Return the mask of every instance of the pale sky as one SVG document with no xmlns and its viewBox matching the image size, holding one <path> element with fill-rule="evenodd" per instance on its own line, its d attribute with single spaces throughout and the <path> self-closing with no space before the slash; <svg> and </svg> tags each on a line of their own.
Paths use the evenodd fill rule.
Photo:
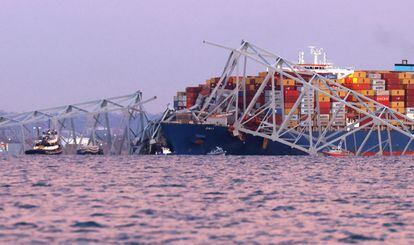
<svg viewBox="0 0 414 245">
<path fill-rule="evenodd" d="M 141 90 L 147 98 L 155 95 L 159 98 L 146 106 L 149 111 L 155 113 L 163 110 L 178 90 L 201 83 L 206 79 L 220 74 L 228 52 L 203 44 L 204 39 L 236 47 L 245 39 L 294 61 L 299 50 L 304 50 L 309 44 L 324 47 L 329 57 L 336 65 L 351 66 L 361 69 L 392 69 L 394 64 L 404 58 L 414 62 L 414 13 L 414 1 L 344 0 L 339 1 L 327 0 L 241 0 L 237 1 L 211 0 L 180 0 L 172 1 L 116 0 L 112 1 L 102 0 L 0 0 L 0 110 L 19 112 L 126 94 Z"/>
</svg>

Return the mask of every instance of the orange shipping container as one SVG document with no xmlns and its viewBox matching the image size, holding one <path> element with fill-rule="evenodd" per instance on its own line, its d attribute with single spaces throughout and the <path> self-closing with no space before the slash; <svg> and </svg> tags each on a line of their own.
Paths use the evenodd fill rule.
<svg viewBox="0 0 414 245">
<path fill-rule="evenodd" d="M 290 109 L 286 108 L 285 111 L 285 115 L 289 114 L 290 113 L 292 109 Z M 298 114 L 298 109 L 294 109 L 296 110 L 293 110 L 292 114 L 294 115 Z"/>
<path fill-rule="evenodd" d="M 405 90 L 401 89 L 399 90 L 390 90 L 391 96 L 404 96 L 405 94 Z"/>
<path fill-rule="evenodd" d="M 346 91 L 339 91 L 338 94 L 341 98 L 345 97 L 347 93 Z"/>
<path fill-rule="evenodd" d="M 404 102 L 391 102 L 390 105 L 391 103 L 391 108 L 404 108 L 405 106 L 404 107 Z"/>
<path fill-rule="evenodd" d="M 264 79 L 261 77 L 256 77 L 255 80 L 255 84 L 261 84 L 262 83 Z"/>
<path fill-rule="evenodd" d="M 366 77 L 362 78 L 357 78 L 357 83 L 360 84 L 370 84 L 371 83 L 371 79 L 369 78 L 364 78 Z"/>
<path fill-rule="evenodd" d="M 399 112 L 400 113 L 405 114 L 405 108 L 392 108 L 395 110 Z"/>
<path fill-rule="evenodd" d="M 284 102 L 286 103 L 284 103 L 284 108 L 289 109 L 293 107 L 295 103 Z"/>
<path fill-rule="evenodd" d="M 291 79 L 283 79 L 283 85 L 286 86 L 295 86 L 295 80 Z M 277 80 L 276 83 L 277 85 L 281 85 L 280 80 Z"/>
<path fill-rule="evenodd" d="M 363 95 L 366 96 L 373 96 L 375 95 L 375 91 L 373 90 L 359 90 L 358 92 Z"/>
<path fill-rule="evenodd" d="M 360 78 L 365 78 L 366 76 L 366 72 L 360 71 L 359 72 L 355 72 L 353 73 L 353 77 Z"/>
<path fill-rule="evenodd" d="M 320 102 L 330 102 L 330 97 L 325 96 L 323 97 L 319 97 L 318 100 Z"/>
<path fill-rule="evenodd" d="M 411 73 L 402 72 L 398 74 L 398 78 L 401 79 L 408 79 L 413 78 L 413 74 Z"/>
<path fill-rule="evenodd" d="M 262 78 L 267 76 L 268 72 L 259 72 L 259 76 L 262 77 Z"/>
</svg>

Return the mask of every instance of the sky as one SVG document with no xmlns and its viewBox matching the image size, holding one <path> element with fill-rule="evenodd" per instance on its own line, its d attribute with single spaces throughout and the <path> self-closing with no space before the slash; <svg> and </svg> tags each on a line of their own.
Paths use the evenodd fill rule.
<svg viewBox="0 0 414 245">
<path fill-rule="evenodd" d="M 202 43 L 206 40 L 237 48 L 243 38 L 293 61 L 297 61 L 297 53 L 310 45 L 323 47 L 328 53 L 328 58 L 339 66 L 353 66 L 359 69 L 393 69 L 393 64 L 405 59 L 414 62 L 413 0 L 380 1 L 376 0 L 344 0 L 340 1 L 324 0 L 178 0 L 172 1 L 153 0 L 149 1 L 139 0 L 59 0 L 0 0 L 0 110 L 18 112 L 33 110 L 127 94 L 140 90 L 146 99 L 157 95 L 158 99 L 145 105 L 148 112 L 157 113 L 163 110 L 177 91 L 202 83 L 210 77 L 220 75 L 229 52 Z"/>
</svg>

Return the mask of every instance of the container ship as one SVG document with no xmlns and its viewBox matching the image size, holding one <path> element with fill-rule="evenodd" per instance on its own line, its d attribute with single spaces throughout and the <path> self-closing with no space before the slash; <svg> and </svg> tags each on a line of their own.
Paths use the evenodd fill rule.
<svg viewBox="0 0 414 245">
<path fill-rule="evenodd" d="M 213 44 L 231 52 L 220 77 L 212 77 L 198 86 L 188 87 L 174 96 L 174 109 L 161 123 L 161 132 L 166 143 L 174 154 L 202 155 L 211 153 L 218 148 L 231 155 L 313 155 L 317 154 L 370 156 L 375 155 L 414 155 L 413 135 L 414 125 L 414 65 L 404 60 L 399 64 L 395 64 L 394 70 L 359 70 L 336 67 L 329 61 L 323 49 L 310 46 L 313 62 L 305 63 L 304 52 L 299 53 L 298 62 L 294 63 L 244 40 L 239 48 L 229 48 Z M 249 74 L 249 64 L 259 68 L 255 75 Z"/>
</svg>

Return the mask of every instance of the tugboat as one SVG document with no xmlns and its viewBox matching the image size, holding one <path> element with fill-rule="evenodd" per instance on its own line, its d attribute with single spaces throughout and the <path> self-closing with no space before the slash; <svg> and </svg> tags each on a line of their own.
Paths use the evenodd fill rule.
<svg viewBox="0 0 414 245">
<path fill-rule="evenodd" d="M 80 155 L 103 155 L 103 150 L 100 146 L 96 145 L 83 145 L 77 150 L 77 154 Z"/>
<path fill-rule="evenodd" d="M 43 132 L 41 139 L 35 141 L 35 143 L 32 149 L 28 150 L 25 151 L 25 154 L 37 154 L 56 155 L 60 154 L 63 152 L 63 148 L 60 144 L 60 139 L 59 135 L 56 130 L 50 130 L 50 129 L 45 132 Z"/>
<path fill-rule="evenodd" d="M 354 154 L 348 150 L 342 149 L 342 141 L 338 146 L 334 147 L 333 147 L 329 150 L 328 151 L 324 151 L 322 152 L 325 156 L 340 157 L 353 156 Z"/>
<path fill-rule="evenodd" d="M 223 148 L 216 146 L 217 147 L 213 150 L 207 153 L 207 155 L 225 155 L 226 153 L 225 149 L 224 151 Z"/>
</svg>

